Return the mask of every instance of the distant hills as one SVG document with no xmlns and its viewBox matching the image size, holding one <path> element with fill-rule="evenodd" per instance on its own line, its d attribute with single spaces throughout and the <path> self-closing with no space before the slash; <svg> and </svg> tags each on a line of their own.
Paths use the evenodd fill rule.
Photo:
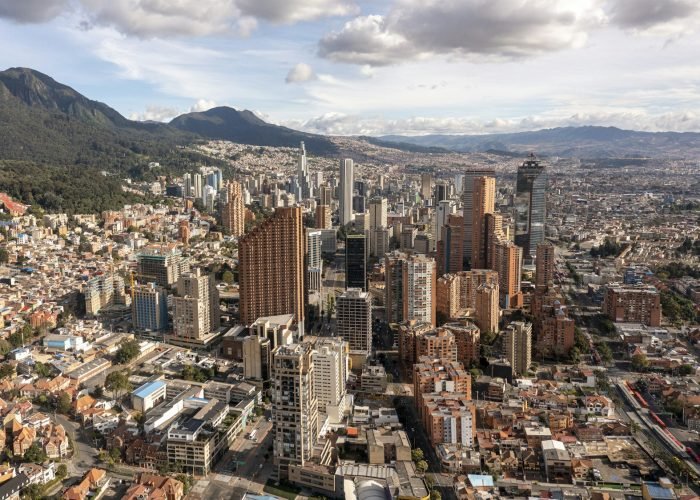
<svg viewBox="0 0 700 500">
<path fill-rule="evenodd" d="M 458 152 L 475 152 L 498 151 L 521 153 L 533 152 L 544 155 L 585 158 L 658 157 L 686 157 L 700 153 L 700 133 L 652 132 L 644 132 L 624 130 L 615 127 L 584 126 L 580 127 L 563 127 L 527 132 L 480 135 L 433 135 L 415 136 L 393 135 L 381 136 L 376 138 L 384 144 L 412 144 L 428 148 L 440 148 Z"/>
</svg>

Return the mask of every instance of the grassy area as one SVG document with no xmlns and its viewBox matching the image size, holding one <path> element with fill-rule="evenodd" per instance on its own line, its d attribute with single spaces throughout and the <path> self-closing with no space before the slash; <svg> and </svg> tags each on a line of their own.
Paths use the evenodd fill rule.
<svg viewBox="0 0 700 500">
<path fill-rule="evenodd" d="M 288 485 L 278 484 L 280 485 L 275 485 L 271 482 L 267 482 L 264 487 L 264 490 L 266 493 L 290 500 L 294 500 L 301 490 L 296 489 Z"/>
</svg>

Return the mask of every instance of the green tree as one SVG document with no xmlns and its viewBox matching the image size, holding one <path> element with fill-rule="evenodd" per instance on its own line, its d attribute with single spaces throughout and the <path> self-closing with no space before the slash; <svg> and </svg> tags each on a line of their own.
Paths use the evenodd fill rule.
<svg viewBox="0 0 700 500">
<path fill-rule="evenodd" d="M 115 361 L 120 364 L 126 364 L 137 358 L 140 353 L 140 349 L 138 341 L 134 339 L 123 342 L 120 346 L 115 355 Z"/>
<path fill-rule="evenodd" d="M 12 348 L 17 348 L 22 346 L 24 342 L 23 334 L 19 333 L 14 333 L 10 335 L 9 334 L 8 340 Z"/>
<path fill-rule="evenodd" d="M 38 376 L 43 377 L 48 377 L 50 376 L 52 372 L 51 365 L 45 364 L 40 362 L 36 362 L 34 366 L 34 369 Z"/>
<path fill-rule="evenodd" d="M 24 454 L 23 458 L 25 462 L 30 462 L 40 464 L 47 460 L 47 456 L 43 449 L 36 443 L 33 443 L 27 450 Z"/>
<path fill-rule="evenodd" d="M 431 492 L 430 496 L 430 500 L 442 500 L 442 498 L 441 494 L 438 490 L 434 489 Z"/>
<path fill-rule="evenodd" d="M 226 272 L 225 270 L 222 276 L 222 281 L 230 285 L 234 282 L 234 276 L 232 272 L 227 270 Z"/>
<path fill-rule="evenodd" d="M 427 461 L 423 460 L 421 460 L 416 463 L 416 467 L 417 471 L 421 473 L 425 473 L 428 469 L 428 465 Z"/>
<path fill-rule="evenodd" d="M 39 500 L 43 498 L 43 485 L 34 483 L 29 485 L 24 489 L 22 490 L 21 497 L 24 500 Z"/>
<path fill-rule="evenodd" d="M 93 398 L 98 399 L 103 397 L 104 395 L 104 389 L 103 387 L 98 385 L 94 387 L 94 388 L 90 393 Z"/>
<path fill-rule="evenodd" d="M 119 400 L 129 391 L 132 390 L 132 386 L 129 380 L 129 374 L 125 371 L 116 371 L 107 375 L 104 386 Z"/>
<path fill-rule="evenodd" d="M 411 451 L 411 457 L 413 461 L 417 463 L 418 462 L 424 460 L 424 454 L 423 450 L 419 448 L 416 448 Z"/>
<path fill-rule="evenodd" d="M 611 349 L 607 343 L 602 342 L 597 344 L 596 345 L 596 349 L 600 357 L 603 364 L 607 364 L 613 361 L 613 354 Z"/>
<path fill-rule="evenodd" d="M 0 364 L 0 379 L 3 379 L 10 376 L 14 376 L 15 372 L 15 367 L 9 363 L 5 362 L 5 363 Z"/>
<path fill-rule="evenodd" d="M 646 355 L 642 353 L 638 353 L 633 355 L 631 361 L 632 368 L 637 371 L 643 371 L 647 369 L 649 365 L 648 359 Z"/>
<path fill-rule="evenodd" d="M 175 479 L 179 481 L 183 484 L 185 496 L 191 489 L 194 483 L 194 480 L 192 476 L 187 474 L 177 474 L 176 476 L 175 474 Z"/>
<path fill-rule="evenodd" d="M 691 375 L 694 371 L 694 370 L 692 366 L 687 364 L 684 364 L 680 366 L 678 371 L 679 375 L 684 376 Z"/>
<path fill-rule="evenodd" d="M 120 462 L 122 458 L 121 449 L 117 447 L 114 447 L 110 449 L 109 454 L 111 460 L 115 462 Z"/>
<path fill-rule="evenodd" d="M 57 468 L 56 473 L 56 477 L 60 479 L 61 480 L 65 479 L 67 477 L 68 473 L 67 465 L 65 464 L 60 464 Z"/>
<path fill-rule="evenodd" d="M 0 262 L 1 264 L 5 264 L 9 262 L 9 253 L 5 247 L 0 247 Z"/>
<path fill-rule="evenodd" d="M 58 400 L 56 409 L 58 413 L 64 414 L 68 414 L 71 409 L 71 402 L 72 404 L 71 396 L 65 392 L 61 392 Z"/>
</svg>

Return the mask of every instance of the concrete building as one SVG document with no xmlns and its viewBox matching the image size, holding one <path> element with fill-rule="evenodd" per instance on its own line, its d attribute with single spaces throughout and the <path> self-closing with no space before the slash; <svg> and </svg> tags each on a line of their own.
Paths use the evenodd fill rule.
<svg viewBox="0 0 700 500">
<path fill-rule="evenodd" d="M 381 246 L 381 250 L 386 250 L 387 244 L 383 240 L 379 246 L 377 240 L 378 233 L 380 238 L 383 238 L 383 234 L 378 231 L 385 231 L 388 225 L 387 212 L 387 202 L 386 198 L 380 197 L 375 197 L 370 199 L 369 204 L 369 229 L 370 239 L 369 243 L 370 255 L 375 256 L 380 256 L 387 252 L 384 252 L 379 251 L 378 247 Z"/>
<path fill-rule="evenodd" d="M 332 226 L 332 213 L 330 205 L 317 205 L 315 215 L 315 227 L 319 229 L 330 229 Z"/>
<path fill-rule="evenodd" d="M 198 268 L 191 272 L 185 273 L 179 277 L 177 288 L 178 295 L 173 302 L 173 323 L 174 337 L 180 340 L 204 341 L 210 332 L 216 332 L 219 326 L 218 293 L 214 285 L 212 276 L 202 274 Z"/>
<path fill-rule="evenodd" d="M 349 234 L 346 236 L 345 249 L 345 274 L 346 288 L 358 288 L 364 291 L 367 291 L 367 257 L 368 253 L 366 236 L 363 232 L 362 234 Z"/>
<path fill-rule="evenodd" d="M 162 287 L 169 287 L 176 284 L 181 273 L 189 271 L 189 263 L 181 254 L 177 248 L 157 247 L 151 247 L 143 250 L 137 255 L 137 280 L 142 283 L 148 283 L 153 282 Z"/>
<path fill-rule="evenodd" d="M 427 173 L 423 173 L 425 174 L 421 174 L 421 183 L 420 194 L 423 199 L 426 203 L 430 203 L 432 200 L 432 175 Z"/>
<path fill-rule="evenodd" d="M 313 449 L 318 440 L 318 402 L 316 394 L 312 344 L 307 343 L 278 346 L 272 353 L 272 415 L 274 439 L 272 453 L 279 478 L 287 478 L 290 465 L 303 466 L 311 460 Z"/>
<path fill-rule="evenodd" d="M 305 271 L 306 240 L 302 218 L 302 209 L 298 207 L 276 208 L 275 214 L 264 221 L 241 238 L 239 244 L 239 269 L 240 315 L 242 324 L 250 324 L 260 317 L 292 313 L 303 334 L 304 311 L 307 294 L 305 288 Z"/>
<path fill-rule="evenodd" d="M 451 332 L 454 336 L 457 348 L 457 361 L 461 363 L 465 366 L 471 366 L 479 363 L 480 351 L 480 329 L 474 324 L 467 321 L 455 322 L 443 324 L 442 328 Z"/>
<path fill-rule="evenodd" d="M 239 237 L 243 235 L 245 231 L 245 207 L 241 185 L 237 182 L 231 180 L 226 187 L 221 205 L 221 221 L 225 231 L 232 236 Z"/>
<path fill-rule="evenodd" d="M 323 264 L 322 255 L 322 235 L 321 231 L 307 230 L 307 285 L 308 291 L 321 291 L 322 283 Z"/>
<path fill-rule="evenodd" d="M 398 252 L 388 253 L 385 259 L 385 299 L 387 318 L 388 323 L 415 320 L 419 322 L 426 322 L 434 326 L 436 325 L 437 289 L 437 279 L 436 264 L 434 260 L 421 254 L 415 255 L 410 255 Z"/>
<path fill-rule="evenodd" d="M 350 288 L 337 298 L 336 308 L 337 328 L 337 335 L 348 343 L 350 350 L 361 354 L 365 357 L 371 355 L 372 343 L 372 306 L 370 294 L 358 288 Z"/>
<path fill-rule="evenodd" d="M 168 311 L 167 294 L 165 289 L 153 283 L 143 285 L 137 285 L 133 291 L 132 310 L 132 318 L 135 331 L 149 331 L 158 332 L 167 330 L 168 326 Z"/>
<path fill-rule="evenodd" d="M 545 241 L 537 245 L 536 250 L 536 268 L 535 281 L 537 289 L 545 289 L 551 286 L 554 280 L 555 260 L 555 247 L 551 242 Z"/>
<path fill-rule="evenodd" d="M 265 383 L 270 380 L 272 343 L 269 338 L 252 335 L 243 339 L 243 343 L 242 347 L 243 351 L 244 375 L 245 379 L 257 381 Z"/>
<path fill-rule="evenodd" d="M 473 212 L 473 197 L 474 179 L 481 177 L 495 177 L 495 170 L 487 168 L 475 168 L 466 170 L 463 176 L 462 202 L 462 206 L 464 217 L 464 229 L 463 233 L 464 241 L 463 249 L 464 255 L 464 261 L 466 268 L 472 268 L 477 267 L 472 265 L 472 251 L 473 219 L 471 215 Z"/>
<path fill-rule="evenodd" d="M 352 208 L 354 183 L 354 165 L 352 159 L 342 159 L 340 163 L 339 203 L 339 221 L 340 225 L 346 225 L 353 221 L 353 212 Z"/>
<path fill-rule="evenodd" d="M 340 423 L 344 416 L 345 410 L 346 384 L 349 372 L 348 343 L 339 338 L 326 339 L 317 340 L 312 356 L 314 366 L 315 390 L 318 403 L 318 413 L 321 420 L 320 427 L 325 419 L 334 424 Z"/>
<path fill-rule="evenodd" d="M 661 312 L 660 295 L 656 287 L 644 285 L 629 285 L 611 284 L 606 289 L 604 298 L 603 311 L 611 321 L 617 322 L 640 323 L 649 326 L 660 326 L 661 320 Z"/>
<path fill-rule="evenodd" d="M 153 408 L 165 400 L 167 387 L 165 381 L 161 380 L 155 380 L 146 383 L 137 388 L 131 395 L 131 399 L 133 408 L 145 415 L 151 408 Z"/>
<path fill-rule="evenodd" d="M 570 454 L 565 447 L 563 442 L 554 440 L 544 440 L 542 443 L 542 453 L 545 469 L 545 474 L 547 482 L 571 484 L 572 477 L 571 466 L 571 458 Z"/>
<path fill-rule="evenodd" d="M 527 373 L 531 364 L 532 342 L 532 324 L 519 321 L 516 321 L 509 324 L 503 333 L 503 337 L 504 357 L 510 364 L 513 370 L 514 375 L 519 376 Z"/>
<path fill-rule="evenodd" d="M 440 276 L 446 273 L 454 273 L 463 271 L 463 216 L 455 214 L 450 214 L 440 229 L 441 239 L 437 242 L 438 266 L 438 272 Z"/>
<path fill-rule="evenodd" d="M 496 333 L 499 329 L 499 319 L 500 315 L 499 302 L 499 289 L 498 284 L 481 284 L 476 291 L 476 302 L 475 317 L 481 331 L 487 333 Z"/>
</svg>

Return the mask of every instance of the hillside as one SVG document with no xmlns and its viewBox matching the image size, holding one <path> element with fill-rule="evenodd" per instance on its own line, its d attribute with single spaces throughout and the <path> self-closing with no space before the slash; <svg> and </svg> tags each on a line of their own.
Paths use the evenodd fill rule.
<svg viewBox="0 0 700 500">
<path fill-rule="evenodd" d="M 301 141 L 305 141 L 306 149 L 311 153 L 317 155 L 328 155 L 337 153 L 337 148 L 327 137 L 301 132 L 288 128 L 267 123 L 248 110 L 239 111 L 229 107 L 218 107 L 202 112 L 195 112 L 181 115 L 173 119 L 169 124 L 174 128 L 210 139 L 219 140 L 226 140 L 239 143 L 262 146 L 285 147 L 297 147 Z"/>
<path fill-rule="evenodd" d="M 625 130 L 613 127 L 586 126 L 582 127 L 564 127 L 527 132 L 503 134 L 471 135 L 436 135 L 414 136 L 391 135 L 379 137 L 381 141 L 392 143 L 408 143 L 426 147 L 437 147 L 459 152 L 476 152 L 495 151 L 514 152 L 522 154 L 532 152 L 543 155 L 586 158 L 655 157 L 687 157 L 700 153 L 700 133 L 652 132 L 644 132 Z"/>
</svg>

